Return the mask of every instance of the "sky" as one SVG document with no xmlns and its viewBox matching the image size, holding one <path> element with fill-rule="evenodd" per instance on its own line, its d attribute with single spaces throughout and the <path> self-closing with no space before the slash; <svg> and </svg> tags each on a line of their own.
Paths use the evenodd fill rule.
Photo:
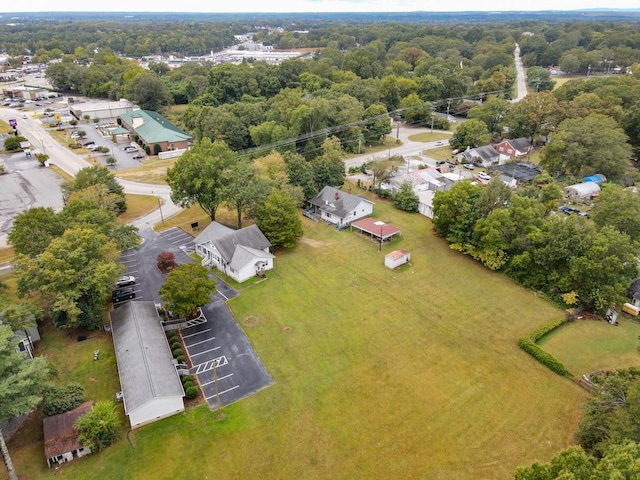
<svg viewBox="0 0 640 480">
<path fill-rule="evenodd" d="M 62 12 L 90 11 L 97 12 L 207 12 L 214 13 L 261 12 L 407 12 L 419 11 L 436 12 L 467 11 L 529 11 L 552 10 L 570 10 L 590 8 L 615 8 L 638 9 L 638 0 L 545 0 L 529 1 L 501 0 L 458 0 L 454 2 L 428 0 L 245 0 L 236 2 L 216 0 L 185 0 L 177 2 L 150 0 L 113 0 L 92 2 L 73 0 L 24 0 L 20 2 L 5 3 L 4 8 L 9 7 L 21 12 L 47 12 L 51 11 Z"/>
</svg>

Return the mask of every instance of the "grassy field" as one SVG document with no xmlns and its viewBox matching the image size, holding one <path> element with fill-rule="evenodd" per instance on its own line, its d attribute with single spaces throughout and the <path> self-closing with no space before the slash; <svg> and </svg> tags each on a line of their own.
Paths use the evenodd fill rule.
<svg viewBox="0 0 640 480">
<path fill-rule="evenodd" d="M 451 136 L 451 134 L 446 132 L 440 131 L 435 131 L 433 132 L 428 132 L 412 135 L 408 137 L 410 141 L 421 142 L 429 142 L 441 140 L 448 140 Z"/>
<path fill-rule="evenodd" d="M 172 167 L 177 159 L 175 158 L 163 160 L 158 160 L 156 156 L 152 158 L 143 160 L 140 166 L 136 167 L 119 170 L 114 174 L 118 177 L 122 179 L 141 183 L 166 185 L 166 173 L 168 169 Z"/>
<path fill-rule="evenodd" d="M 543 338 L 539 343 L 545 350 L 553 354 L 572 372 L 576 375 L 581 375 L 599 369 L 614 369 L 632 366 L 640 367 L 639 339 L 640 333 L 640 323 L 624 318 L 619 318 L 619 326 L 615 327 L 603 321 L 585 320 L 579 320 L 563 326 Z"/>
<path fill-rule="evenodd" d="M 276 384 L 223 410 L 222 421 L 204 405 L 141 429 L 130 436 L 135 451 L 124 438 L 104 452 L 74 462 L 56 472 L 46 470 L 41 441 L 34 432 L 30 443 L 11 442 L 19 472 L 33 480 L 57 476 L 69 479 L 106 478 L 135 479 L 210 478 L 223 479 L 256 478 L 351 479 L 355 478 L 512 479 L 515 467 L 538 459 L 546 461 L 571 443 L 585 392 L 568 380 L 553 374 L 516 347 L 518 337 L 564 313 L 502 276 L 489 271 L 451 249 L 432 234 L 426 218 L 402 213 L 377 201 L 375 216 L 402 229 L 402 238 L 378 251 L 378 245 L 350 231 L 337 232 L 333 227 L 303 219 L 306 234 L 295 250 L 276 253 L 275 267 L 266 281 L 252 286 L 229 304 Z M 391 272 L 383 266 L 383 255 L 398 247 L 412 252 L 412 265 Z M 113 372 L 104 372 L 106 390 L 114 391 Z M 68 370 L 94 368 L 89 360 L 87 365 L 70 366 Z M 104 344 L 105 363 L 110 362 L 109 346 Z M 72 345 L 79 349 L 86 341 Z"/>
<path fill-rule="evenodd" d="M 147 195 L 126 194 L 127 210 L 117 218 L 118 223 L 124 224 L 128 223 L 149 213 L 158 208 L 158 197 Z"/>
</svg>

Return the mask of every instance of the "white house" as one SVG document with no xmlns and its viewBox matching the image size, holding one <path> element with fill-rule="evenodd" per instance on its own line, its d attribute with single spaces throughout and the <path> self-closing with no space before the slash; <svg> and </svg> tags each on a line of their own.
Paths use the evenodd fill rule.
<svg viewBox="0 0 640 480">
<path fill-rule="evenodd" d="M 257 275 L 262 277 L 266 271 L 273 269 L 275 256 L 269 252 L 271 244 L 258 227 L 253 225 L 238 230 L 234 230 L 219 223 L 212 221 L 195 239 L 196 252 L 202 259 L 202 265 L 209 266 L 214 266 L 220 271 L 239 282 L 243 282 Z"/>
<path fill-rule="evenodd" d="M 436 192 L 429 190 L 417 193 L 419 201 L 418 208 L 419 213 L 433 220 L 433 200 Z"/>
<path fill-rule="evenodd" d="M 133 301 L 121 306 L 110 313 L 113 339 L 119 376 L 122 390 L 125 412 L 133 429 L 155 421 L 184 411 L 184 390 L 172 358 L 172 354 L 155 305 L 153 301 Z"/>
<path fill-rule="evenodd" d="M 496 165 L 500 165 L 510 160 L 509 155 L 500 153 L 491 145 L 487 145 L 474 148 L 469 148 L 458 155 L 458 162 L 463 163 L 469 163 L 479 165 L 486 168 Z"/>
<path fill-rule="evenodd" d="M 362 197 L 350 194 L 329 186 L 325 186 L 318 195 L 308 201 L 311 206 L 312 214 L 320 213 L 321 219 L 329 223 L 339 226 L 347 225 L 356 220 L 371 215 L 373 211 L 373 207 L 374 203 Z"/>
</svg>

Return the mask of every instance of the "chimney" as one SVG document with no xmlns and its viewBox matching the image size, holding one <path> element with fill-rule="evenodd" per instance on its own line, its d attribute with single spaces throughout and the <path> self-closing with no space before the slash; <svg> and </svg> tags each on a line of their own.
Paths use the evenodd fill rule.
<svg viewBox="0 0 640 480">
<path fill-rule="evenodd" d="M 335 192 L 335 200 L 338 200 L 339 198 L 339 192 Z"/>
</svg>

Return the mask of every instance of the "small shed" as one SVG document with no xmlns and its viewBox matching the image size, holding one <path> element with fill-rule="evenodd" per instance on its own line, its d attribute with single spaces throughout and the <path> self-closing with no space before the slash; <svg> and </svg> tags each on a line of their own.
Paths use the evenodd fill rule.
<svg viewBox="0 0 640 480">
<path fill-rule="evenodd" d="M 597 196 L 601 190 L 600 186 L 594 182 L 584 182 L 586 183 L 575 184 L 564 188 L 566 194 L 573 197 L 584 198 L 586 199 Z"/>
<path fill-rule="evenodd" d="M 394 269 L 404 264 L 409 262 L 411 258 L 410 252 L 402 250 L 395 250 L 385 255 L 385 265 L 387 268 Z"/>
<path fill-rule="evenodd" d="M 47 463 L 50 468 L 52 464 L 62 464 L 70 461 L 76 458 L 80 458 L 91 453 L 91 450 L 87 447 L 82 447 L 78 439 L 78 434 L 74 427 L 76 420 L 87 413 L 93 408 L 93 401 L 87 401 L 70 411 L 60 414 L 43 418 L 44 450 Z"/>
</svg>

